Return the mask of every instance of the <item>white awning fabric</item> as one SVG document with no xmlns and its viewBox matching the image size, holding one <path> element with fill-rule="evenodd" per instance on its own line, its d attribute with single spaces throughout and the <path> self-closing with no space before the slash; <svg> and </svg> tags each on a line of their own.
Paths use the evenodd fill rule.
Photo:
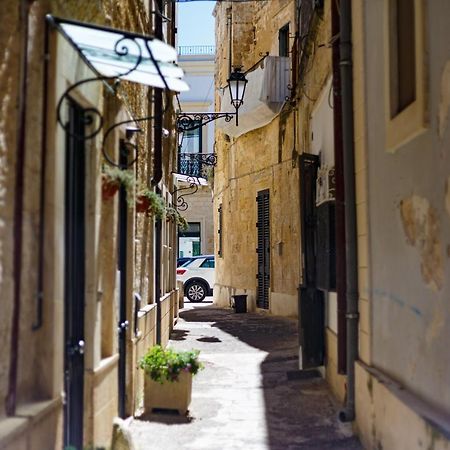
<svg viewBox="0 0 450 450">
<path fill-rule="evenodd" d="M 177 53 L 174 47 L 152 37 L 115 29 L 97 26 L 90 24 L 61 19 L 51 16 L 47 16 L 47 20 L 54 26 L 80 54 L 90 67 L 97 72 L 100 76 L 113 77 L 145 85 L 165 89 L 166 85 L 172 91 L 181 92 L 189 90 L 189 86 L 182 79 L 185 72 L 176 64 L 177 58 Z M 164 79 L 162 79 L 155 64 L 155 61 Z"/>
<path fill-rule="evenodd" d="M 272 121 L 279 113 L 289 94 L 290 61 L 289 57 L 269 56 L 254 70 L 245 75 L 248 81 L 243 103 L 238 112 L 239 116 L 239 124 L 237 127 L 234 120 L 227 122 L 223 119 L 218 119 L 216 127 L 232 137 L 236 138 L 250 131 L 266 125 Z M 228 87 L 221 97 L 221 112 L 233 111 Z"/>
</svg>

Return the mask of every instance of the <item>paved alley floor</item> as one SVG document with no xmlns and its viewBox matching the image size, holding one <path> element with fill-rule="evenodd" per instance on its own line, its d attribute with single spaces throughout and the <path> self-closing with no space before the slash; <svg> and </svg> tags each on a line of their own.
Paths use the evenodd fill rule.
<svg viewBox="0 0 450 450">
<path fill-rule="evenodd" d="M 281 450 L 325 450 L 329 449 L 350 450 L 362 448 L 352 433 L 350 424 L 341 424 L 337 418 L 338 407 L 322 378 L 299 379 L 298 358 L 297 324 L 294 320 L 255 313 L 235 314 L 233 310 L 216 308 L 210 304 L 193 304 L 187 303 L 172 334 L 171 346 L 180 349 L 200 349 L 200 358 L 206 367 L 194 378 L 191 404 L 188 417 L 164 414 L 152 414 L 143 419 L 134 419 L 130 424 L 133 439 L 138 450 L 157 449 L 258 450 L 262 449 Z"/>
</svg>

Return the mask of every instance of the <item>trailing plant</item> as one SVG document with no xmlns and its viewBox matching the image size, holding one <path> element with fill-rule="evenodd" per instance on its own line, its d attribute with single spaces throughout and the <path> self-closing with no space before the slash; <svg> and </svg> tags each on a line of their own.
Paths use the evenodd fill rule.
<svg viewBox="0 0 450 450">
<path fill-rule="evenodd" d="M 167 207 L 166 210 L 166 218 L 171 221 L 177 224 L 177 225 L 181 231 L 185 231 L 187 230 L 189 226 L 187 221 L 186 218 L 181 215 L 178 211 L 178 210 L 172 207 Z"/>
<path fill-rule="evenodd" d="M 212 191 L 214 188 L 214 174 L 215 176 L 214 166 L 208 166 L 206 169 L 206 177 L 208 184 Z"/>
<path fill-rule="evenodd" d="M 140 205 L 144 205 L 144 208 L 139 208 L 139 205 L 136 205 L 138 210 L 145 211 L 151 214 L 160 219 L 164 218 L 165 212 L 165 206 L 164 199 L 160 195 L 155 192 L 150 190 L 147 188 L 142 188 L 137 195 L 137 201 Z"/>
<path fill-rule="evenodd" d="M 187 231 L 189 227 L 189 224 L 186 218 L 180 214 L 179 214 L 177 222 L 178 226 L 181 231 Z"/>
<path fill-rule="evenodd" d="M 183 351 L 179 351 L 169 348 L 163 349 L 160 345 L 156 345 L 149 350 L 139 361 L 139 367 L 144 370 L 146 374 L 150 376 L 152 380 L 162 383 L 166 381 L 173 382 L 178 380 L 180 373 L 185 372 L 195 375 L 199 370 L 203 369 L 203 365 L 199 360 L 199 350 Z"/>
<path fill-rule="evenodd" d="M 126 195 L 128 207 L 130 207 L 134 204 L 135 198 L 135 188 L 136 184 L 134 172 L 130 170 L 121 169 L 117 167 L 113 167 L 109 165 L 105 165 L 103 168 L 102 175 L 104 182 L 109 185 L 118 187 L 122 186 L 125 188 L 127 196 Z"/>
</svg>

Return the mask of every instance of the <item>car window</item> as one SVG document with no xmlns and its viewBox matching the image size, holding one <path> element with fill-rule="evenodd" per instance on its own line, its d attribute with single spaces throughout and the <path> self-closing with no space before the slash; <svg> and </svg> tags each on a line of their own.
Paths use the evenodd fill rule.
<svg viewBox="0 0 450 450">
<path fill-rule="evenodd" d="M 205 260 L 201 265 L 200 267 L 205 268 L 214 268 L 215 266 L 215 260 L 212 258 L 207 258 L 209 259 L 205 259 Z"/>
</svg>

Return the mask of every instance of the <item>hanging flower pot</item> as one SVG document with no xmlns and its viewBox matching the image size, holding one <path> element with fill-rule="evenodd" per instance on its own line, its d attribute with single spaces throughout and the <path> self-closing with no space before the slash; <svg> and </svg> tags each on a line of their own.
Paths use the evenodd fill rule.
<svg viewBox="0 0 450 450">
<path fill-rule="evenodd" d="M 136 199 L 136 212 L 140 213 L 144 213 L 148 211 L 150 207 L 150 199 L 144 195 L 138 195 Z"/>
<path fill-rule="evenodd" d="M 163 198 L 155 192 L 145 188 L 138 193 L 136 199 L 136 212 L 140 213 L 144 213 L 155 216 L 157 218 L 162 219 L 165 214 L 165 207 Z"/>
<path fill-rule="evenodd" d="M 106 166 L 103 168 L 102 179 L 102 196 L 103 200 L 108 200 L 114 196 L 122 185 L 126 190 L 127 202 L 129 206 L 134 204 L 134 192 L 136 183 L 135 180 L 135 176 L 133 172 L 129 170 L 124 170 L 116 167 Z"/>
<path fill-rule="evenodd" d="M 115 195 L 119 188 L 119 184 L 115 181 L 113 181 L 104 176 L 102 178 L 102 197 L 105 201 L 111 198 Z"/>
</svg>

